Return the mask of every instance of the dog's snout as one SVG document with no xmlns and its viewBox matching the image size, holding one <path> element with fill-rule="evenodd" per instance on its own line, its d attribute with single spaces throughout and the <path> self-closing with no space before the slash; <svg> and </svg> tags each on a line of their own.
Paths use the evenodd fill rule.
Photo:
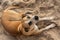
<svg viewBox="0 0 60 40">
<path fill-rule="evenodd" d="M 35 21 L 36 20 L 39 20 L 39 17 L 38 16 L 34 16 Z"/>
<path fill-rule="evenodd" d="M 32 25 L 32 21 L 31 21 L 27 24 Z"/>
</svg>

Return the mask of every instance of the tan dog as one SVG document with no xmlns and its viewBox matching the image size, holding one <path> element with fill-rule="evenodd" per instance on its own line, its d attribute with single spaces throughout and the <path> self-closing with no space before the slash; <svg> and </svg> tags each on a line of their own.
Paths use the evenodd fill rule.
<svg viewBox="0 0 60 40">
<path fill-rule="evenodd" d="M 24 17 L 24 13 L 22 12 L 19 13 L 13 10 L 9 10 L 12 8 L 19 8 L 17 7 L 11 7 L 7 8 L 3 13 L 2 18 L 2 23 L 4 27 L 9 33 L 13 34 L 17 34 L 20 33 L 18 34 L 22 33 L 24 35 L 35 35 L 40 33 L 45 30 L 49 29 L 56 26 L 54 23 L 46 27 L 47 28 L 38 29 L 38 26 L 36 25 L 36 21 L 33 20 L 36 20 L 32 18 L 34 18 L 33 15 L 32 15 L 30 19 L 28 20 L 29 19 L 25 16 Z M 55 18 L 51 17 L 46 17 L 44 18 L 40 18 L 39 21 L 42 20 L 51 20 Z M 29 21 L 30 20 L 31 22 L 32 20 L 32 25 L 29 25 L 28 22 L 26 21 Z M 28 31 L 26 33 L 26 29 L 27 27 Z M 28 23 L 24 23 L 26 22 L 27 22 Z"/>
<path fill-rule="evenodd" d="M 6 29 L 6 31 L 7 31 L 13 35 L 15 34 L 17 34 L 21 32 L 26 35 L 26 33 L 24 32 L 25 30 L 23 30 L 24 28 L 23 28 L 24 26 L 22 27 L 22 24 L 24 24 L 24 21 L 29 20 L 24 18 L 22 19 L 23 16 L 25 15 L 23 13 L 21 13 L 20 14 L 14 11 L 14 10 L 9 10 L 13 8 L 18 8 L 18 7 L 13 7 L 13 6 L 9 7 L 3 13 L 1 21 L 4 28 Z M 30 36 L 33 33 L 33 31 L 32 32 L 31 31 L 27 33 L 29 35 L 29 33 L 31 32 Z M 26 25 L 27 27 L 29 27 Z M 31 30 L 31 29 L 30 30 Z"/>
</svg>

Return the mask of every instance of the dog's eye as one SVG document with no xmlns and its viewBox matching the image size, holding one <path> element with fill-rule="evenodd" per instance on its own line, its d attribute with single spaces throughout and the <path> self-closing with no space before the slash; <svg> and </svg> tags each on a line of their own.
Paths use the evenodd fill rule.
<svg viewBox="0 0 60 40">
<path fill-rule="evenodd" d="M 36 20 L 39 20 L 39 17 L 38 16 L 34 16 L 35 21 Z"/>
<path fill-rule="evenodd" d="M 31 17 L 27 16 L 28 19 L 31 19 L 29 18 Z"/>
</svg>

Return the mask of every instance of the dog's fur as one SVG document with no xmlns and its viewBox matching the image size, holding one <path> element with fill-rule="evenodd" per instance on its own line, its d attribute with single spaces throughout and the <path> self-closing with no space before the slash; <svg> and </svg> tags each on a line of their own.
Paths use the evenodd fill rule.
<svg viewBox="0 0 60 40">
<path fill-rule="evenodd" d="M 33 15 L 32 18 L 28 20 L 28 18 L 26 16 L 22 18 L 23 15 L 25 14 L 23 12 L 20 12 L 20 13 L 15 12 L 14 10 L 10 10 L 11 8 L 17 8 L 17 7 L 12 7 L 12 6 L 6 9 L 3 13 L 1 22 L 2 21 L 2 23 L 5 29 L 7 30 L 8 32 L 12 34 L 18 34 L 18 33 L 22 33 L 23 35 L 35 35 L 41 33 L 42 31 L 52 28 L 52 27 L 55 27 L 55 24 L 54 23 L 49 25 L 49 26 L 47 26 L 46 28 L 38 29 L 38 26 L 35 24 L 36 23 L 36 21 L 34 21 L 34 19 L 33 19 Z M 51 20 L 54 19 L 53 17 L 45 17 L 45 18 L 39 18 L 43 20 Z M 27 24 L 29 22 L 25 23 L 26 21 L 32 21 L 33 22 L 32 25 L 30 26 Z M 30 28 L 28 29 L 28 32 L 25 31 L 25 28 Z M 25 27 L 25 26 L 27 26 Z M 26 18 L 25 18 L 26 17 Z M 34 21 L 34 22 L 33 21 Z M 24 24 L 25 24 L 25 25 Z"/>
<path fill-rule="evenodd" d="M 18 33 L 18 26 L 23 24 L 20 23 L 22 22 L 20 21 L 8 21 L 12 18 L 18 19 L 21 15 L 20 13 L 20 15 L 17 13 L 11 10 L 10 9 L 9 11 L 10 7 L 4 11 L 2 16 L 2 20 L 1 20 L 4 27 L 7 31 L 13 34 Z"/>
</svg>

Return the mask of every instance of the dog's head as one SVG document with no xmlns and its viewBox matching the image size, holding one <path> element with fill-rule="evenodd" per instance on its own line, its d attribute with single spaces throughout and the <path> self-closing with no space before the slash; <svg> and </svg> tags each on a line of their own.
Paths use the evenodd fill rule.
<svg viewBox="0 0 60 40">
<path fill-rule="evenodd" d="M 36 28 L 38 28 L 36 24 L 39 20 L 39 16 L 35 15 L 32 15 L 34 14 L 30 12 L 26 12 L 24 17 L 23 18 L 24 22 L 23 23 L 23 29 L 24 27 L 23 34 L 25 30 L 25 32 L 28 32 L 31 30 L 33 31 L 36 30 L 38 29 Z M 31 28 L 32 28 L 33 29 L 31 29 Z"/>
<path fill-rule="evenodd" d="M 39 16 L 33 15 L 33 13 L 31 12 L 26 12 L 24 17 L 23 18 L 24 22 L 28 24 L 29 25 L 36 24 L 39 20 Z"/>
</svg>

